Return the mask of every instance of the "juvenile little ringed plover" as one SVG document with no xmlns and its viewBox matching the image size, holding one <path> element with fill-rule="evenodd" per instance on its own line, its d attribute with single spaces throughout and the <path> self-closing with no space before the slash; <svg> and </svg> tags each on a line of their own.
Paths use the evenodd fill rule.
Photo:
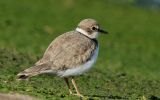
<svg viewBox="0 0 160 100">
<path fill-rule="evenodd" d="M 31 67 L 19 73 L 17 76 L 18 79 L 26 79 L 33 76 L 45 73 L 52 73 L 56 75 L 57 76 L 64 78 L 65 81 L 69 89 L 69 93 L 72 94 L 71 88 L 68 79 L 71 78 L 71 81 L 76 91 L 76 94 L 74 94 L 82 97 L 76 85 L 74 78 L 74 76 L 77 76 L 82 74 L 90 69 L 95 62 L 97 58 L 99 49 L 97 38 L 99 33 L 105 33 L 105 34 L 109 33 L 101 29 L 97 21 L 93 19 L 85 19 L 80 22 L 75 30 L 68 32 L 65 33 L 59 36 L 54 40 L 53 41 L 46 50 L 42 58 L 38 61 Z"/>
</svg>

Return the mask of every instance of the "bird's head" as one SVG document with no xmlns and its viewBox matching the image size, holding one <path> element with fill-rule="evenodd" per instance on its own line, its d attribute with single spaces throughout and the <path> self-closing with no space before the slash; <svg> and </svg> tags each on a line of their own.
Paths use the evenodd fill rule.
<svg viewBox="0 0 160 100">
<path fill-rule="evenodd" d="M 109 33 L 101 29 L 97 21 L 93 19 L 85 19 L 81 21 L 78 25 L 76 29 L 76 31 L 77 31 L 83 34 L 92 39 L 93 39 L 97 38 L 99 33 L 103 33 L 105 34 Z"/>
</svg>

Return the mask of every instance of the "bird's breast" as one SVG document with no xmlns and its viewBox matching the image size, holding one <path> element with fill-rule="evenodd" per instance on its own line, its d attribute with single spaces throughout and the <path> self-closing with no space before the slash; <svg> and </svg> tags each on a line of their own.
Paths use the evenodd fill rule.
<svg viewBox="0 0 160 100">
<path fill-rule="evenodd" d="M 96 61 L 98 56 L 99 48 L 99 47 L 98 45 L 94 52 L 92 56 L 91 55 L 91 59 L 84 63 L 78 66 L 74 67 L 73 68 L 62 71 L 60 71 L 58 72 L 58 76 L 63 77 L 75 76 L 80 75 L 89 70 L 93 65 Z"/>
</svg>

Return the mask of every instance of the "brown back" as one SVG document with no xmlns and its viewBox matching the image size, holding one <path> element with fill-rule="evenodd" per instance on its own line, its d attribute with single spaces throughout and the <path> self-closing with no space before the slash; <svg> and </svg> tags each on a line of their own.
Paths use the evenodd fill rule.
<svg viewBox="0 0 160 100">
<path fill-rule="evenodd" d="M 85 62 L 89 60 L 97 46 L 96 47 L 96 42 L 92 40 L 80 33 L 76 31 L 72 31 L 63 34 L 56 38 L 49 46 L 45 52 L 42 59 L 37 62 L 36 65 L 38 65 L 43 64 L 48 62 L 52 62 L 52 69 L 56 70 L 65 69 L 66 69 L 78 66 Z"/>
</svg>

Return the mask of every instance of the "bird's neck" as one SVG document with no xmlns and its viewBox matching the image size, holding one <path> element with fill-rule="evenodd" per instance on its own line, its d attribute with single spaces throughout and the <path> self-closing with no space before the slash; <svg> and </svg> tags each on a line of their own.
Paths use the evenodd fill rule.
<svg viewBox="0 0 160 100">
<path fill-rule="evenodd" d="M 98 36 L 98 32 L 89 33 L 83 29 L 78 27 L 77 26 L 76 31 L 81 33 L 82 34 L 83 34 L 88 37 L 92 39 L 96 39 Z"/>
</svg>

